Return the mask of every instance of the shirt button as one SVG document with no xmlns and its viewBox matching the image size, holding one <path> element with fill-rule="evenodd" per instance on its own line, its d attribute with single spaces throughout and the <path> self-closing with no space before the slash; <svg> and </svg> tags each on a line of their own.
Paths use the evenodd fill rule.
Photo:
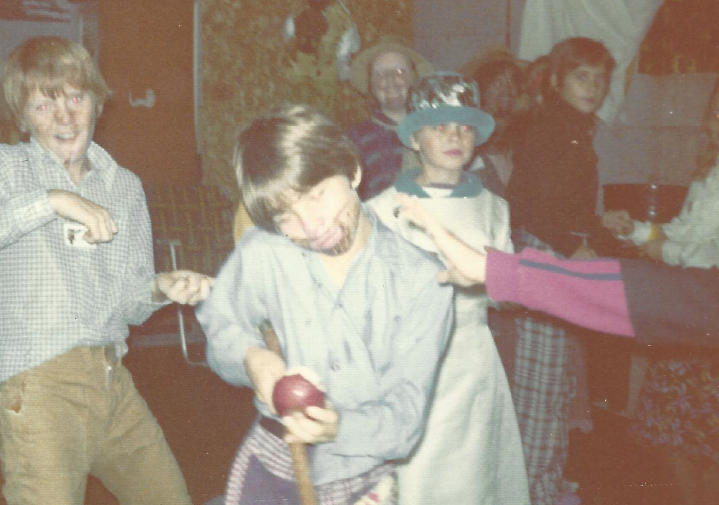
<svg viewBox="0 0 719 505">
<path fill-rule="evenodd" d="M 331 370 L 335 372 L 339 371 L 340 369 L 340 367 L 338 363 L 333 363 L 331 366 Z"/>
</svg>

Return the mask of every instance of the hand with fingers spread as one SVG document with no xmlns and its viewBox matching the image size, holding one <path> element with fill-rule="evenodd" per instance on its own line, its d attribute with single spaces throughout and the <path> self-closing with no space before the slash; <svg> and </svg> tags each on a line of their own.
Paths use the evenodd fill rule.
<svg viewBox="0 0 719 505">
<path fill-rule="evenodd" d="M 449 283 L 466 287 L 484 282 L 486 270 L 486 255 L 470 247 L 443 227 L 421 204 L 418 198 L 401 193 L 396 196 L 400 204 L 399 214 L 417 226 L 423 229 L 433 241 L 446 262 L 447 270 L 438 274 L 438 281 L 442 283 Z"/>
<path fill-rule="evenodd" d="M 177 270 L 179 271 L 168 272 L 157 274 L 154 280 L 152 290 L 153 301 L 157 302 L 161 302 L 167 299 L 181 304 L 194 305 L 206 299 L 209 295 L 210 289 L 214 283 L 214 279 L 206 275 L 187 270 Z"/>
<path fill-rule="evenodd" d="M 87 243 L 110 242 L 118 232 L 118 228 L 107 209 L 82 197 L 75 193 L 63 190 L 50 190 L 47 195 L 51 208 L 60 216 L 77 222 L 87 227 L 88 231 L 82 236 Z"/>
</svg>

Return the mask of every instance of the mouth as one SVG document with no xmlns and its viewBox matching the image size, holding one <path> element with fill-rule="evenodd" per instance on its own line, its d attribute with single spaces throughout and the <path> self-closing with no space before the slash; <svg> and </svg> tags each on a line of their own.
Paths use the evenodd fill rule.
<svg viewBox="0 0 719 505">
<path fill-rule="evenodd" d="M 54 137 L 57 141 L 62 142 L 70 142 L 74 141 L 79 137 L 79 133 L 77 132 L 73 132 L 71 133 L 65 133 L 55 134 Z"/>
<path fill-rule="evenodd" d="M 452 157 L 460 157 L 464 155 L 464 152 L 460 149 L 451 149 L 449 150 L 444 152 L 445 155 Z"/>
<path fill-rule="evenodd" d="M 320 251 L 330 249 L 335 246 L 337 242 L 341 239 L 342 235 L 341 227 L 337 226 L 333 226 L 332 228 L 317 238 L 312 240 L 310 243 L 310 247 L 315 250 L 319 250 Z"/>
</svg>

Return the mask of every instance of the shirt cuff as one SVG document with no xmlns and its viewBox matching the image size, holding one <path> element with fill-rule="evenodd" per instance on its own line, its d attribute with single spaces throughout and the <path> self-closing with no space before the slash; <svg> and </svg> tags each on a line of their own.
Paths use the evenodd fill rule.
<svg viewBox="0 0 719 505">
<path fill-rule="evenodd" d="M 626 236 L 622 236 L 625 238 L 632 241 L 636 245 L 640 245 L 648 242 L 652 231 L 652 223 L 648 222 L 642 222 L 634 220 L 634 229 L 632 233 Z"/>
<path fill-rule="evenodd" d="M 670 265 L 677 265 L 681 264 L 680 259 L 681 254 L 684 249 L 682 245 L 678 243 L 665 240 L 662 245 L 662 260 L 666 263 Z"/>
</svg>

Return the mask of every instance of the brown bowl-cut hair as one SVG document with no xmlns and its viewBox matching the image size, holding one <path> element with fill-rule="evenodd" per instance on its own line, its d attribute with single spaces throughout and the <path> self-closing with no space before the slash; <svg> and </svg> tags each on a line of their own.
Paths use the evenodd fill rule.
<svg viewBox="0 0 719 505">
<path fill-rule="evenodd" d="M 346 176 L 352 181 L 360 166 L 360 159 L 356 147 L 343 131 L 326 116 L 310 106 L 302 105 L 286 105 L 272 110 L 269 114 L 255 120 L 239 134 L 234 155 L 234 163 L 242 201 L 255 225 L 271 232 L 277 232 L 274 218 L 288 208 L 293 196 L 303 194 L 327 178 L 338 175 Z"/>
<path fill-rule="evenodd" d="M 554 45 L 548 56 L 549 70 L 549 74 L 556 75 L 558 84 L 563 84 L 565 76 L 570 72 L 579 67 L 584 65 L 596 67 L 603 66 L 609 79 L 616 65 L 616 61 L 603 43 L 593 39 L 585 37 L 572 37 L 563 40 Z"/>
<path fill-rule="evenodd" d="M 4 96 L 9 109 L 20 128 L 24 130 L 24 111 L 30 93 L 35 89 L 48 96 L 54 98 L 64 93 L 64 87 L 68 85 L 90 94 L 94 108 L 95 118 L 100 116 L 105 102 L 111 93 L 94 59 L 82 45 L 62 37 L 44 36 L 29 39 L 13 50 L 5 65 L 2 77 L 2 84 Z"/>
</svg>

